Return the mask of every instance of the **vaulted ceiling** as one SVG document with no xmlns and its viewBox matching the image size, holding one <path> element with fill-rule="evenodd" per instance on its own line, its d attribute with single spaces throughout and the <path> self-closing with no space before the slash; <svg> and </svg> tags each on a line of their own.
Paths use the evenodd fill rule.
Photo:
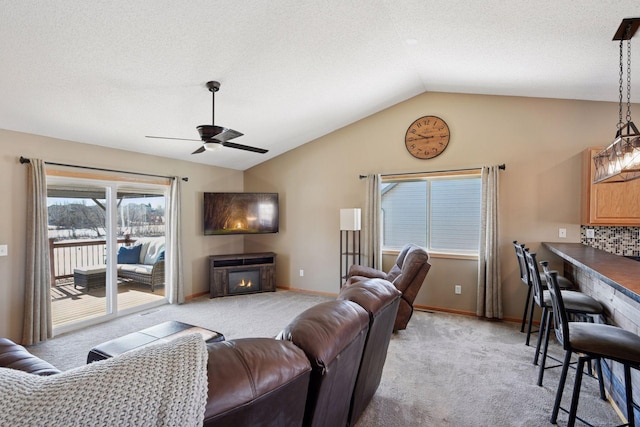
<svg viewBox="0 0 640 427">
<path fill-rule="evenodd" d="M 533 1 L 391 0 L 245 0 L 241 1 L 199 0 L 182 1 L 120 0 L 87 2 L 79 0 L 0 0 L 0 128 L 243 170 L 425 91 L 618 101 L 618 43 L 611 40 L 623 17 L 640 17 L 640 3 L 636 0 Z M 192 155 L 201 142 L 149 139 L 146 135 L 199 139 L 196 125 L 211 124 L 211 95 L 204 86 L 208 80 L 218 80 L 222 87 L 216 95 L 215 123 L 245 133 L 233 142 L 269 149 L 265 155 L 228 148 Z M 631 41 L 640 68 L 640 35 Z M 632 85 L 632 101 L 640 101 L 640 84 Z"/>
</svg>

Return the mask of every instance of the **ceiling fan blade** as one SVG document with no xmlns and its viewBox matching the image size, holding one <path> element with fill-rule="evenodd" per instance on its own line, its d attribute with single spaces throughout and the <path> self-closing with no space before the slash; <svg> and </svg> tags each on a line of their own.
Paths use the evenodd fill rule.
<svg viewBox="0 0 640 427">
<path fill-rule="evenodd" d="M 231 142 L 223 142 L 222 145 L 226 147 L 244 150 L 258 153 L 263 154 L 268 152 L 268 150 L 260 148 L 248 146 Z"/>
<path fill-rule="evenodd" d="M 215 139 L 223 143 L 230 140 L 238 137 L 243 136 L 243 133 L 236 131 L 232 129 L 225 128 L 225 130 L 220 134 L 216 135 L 214 139 Z"/>
<path fill-rule="evenodd" d="M 171 137 L 153 136 L 145 136 L 146 138 L 163 139 L 175 140 L 192 141 L 202 141 L 199 139 L 193 139 L 177 138 Z"/>
<path fill-rule="evenodd" d="M 207 150 L 206 149 L 204 145 L 203 145 L 193 152 L 190 154 L 198 154 L 203 152 Z"/>
<path fill-rule="evenodd" d="M 227 128 L 221 126 L 209 125 L 202 125 L 197 127 L 197 129 L 203 141 L 208 141 L 215 140 L 219 142 L 224 142 L 238 137 L 244 135 L 237 131 Z"/>
</svg>

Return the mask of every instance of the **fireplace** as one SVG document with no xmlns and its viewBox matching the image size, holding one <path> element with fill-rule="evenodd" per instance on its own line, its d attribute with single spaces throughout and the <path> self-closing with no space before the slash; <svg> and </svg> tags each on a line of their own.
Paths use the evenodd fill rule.
<svg viewBox="0 0 640 427">
<path fill-rule="evenodd" d="M 231 295 L 236 294 L 259 292 L 261 291 L 260 274 L 260 268 L 250 268 L 252 269 L 228 271 L 228 285 L 227 294 Z"/>
<path fill-rule="evenodd" d="M 215 255 L 209 256 L 209 274 L 210 296 L 212 298 L 230 295 L 245 294 L 259 292 L 274 292 L 276 288 L 275 284 L 276 254 L 272 252 L 256 253 L 221 255 Z"/>
</svg>

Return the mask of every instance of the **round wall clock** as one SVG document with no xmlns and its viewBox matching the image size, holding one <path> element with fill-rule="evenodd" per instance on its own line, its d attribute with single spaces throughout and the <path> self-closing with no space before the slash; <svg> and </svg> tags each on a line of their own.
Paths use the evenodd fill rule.
<svg viewBox="0 0 640 427">
<path fill-rule="evenodd" d="M 405 145 L 410 154 L 419 159 L 429 159 L 437 156 L 445 150 L 449 142 L 450 136 L 449 128 L 445 121 L 438 117 L 434 116 L 423 116 L 412 123 L 407 130 L 405 137 Z"/>
</svg>

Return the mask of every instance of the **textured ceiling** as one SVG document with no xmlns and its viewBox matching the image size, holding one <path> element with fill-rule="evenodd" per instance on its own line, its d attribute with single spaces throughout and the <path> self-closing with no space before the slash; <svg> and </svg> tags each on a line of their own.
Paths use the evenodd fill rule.
<svg viewBox="0 0 640 427">
<path fill-rule="evenodd" d="M 394 0 L 198 1 L 119 0 L 90 2 L 77 0 L 0 0 L 0 128 L 243 170 L 425 91 L 617 101 L 618 74 L 618 43 L 611 40 L 623 17 L 640 17 L 639 0 L 529 1 Z M 189 154 L 200 146 L 199 142 L 147 139 L 145 134 L 198 139 L 196 125 L 211 124 L 211 95 L 204 86 L 209 79 L 222 82 L 216 97 L 216 123 L 245 133 L 233 142 L 270 149 L 263 155 L 228 148 L 196 155 Z M 640 36 L 635 35 L 632 55 L 640 60 Z M 640 101 L 640 84 L 633 82 L 632 101 Z"/>
</svg>

